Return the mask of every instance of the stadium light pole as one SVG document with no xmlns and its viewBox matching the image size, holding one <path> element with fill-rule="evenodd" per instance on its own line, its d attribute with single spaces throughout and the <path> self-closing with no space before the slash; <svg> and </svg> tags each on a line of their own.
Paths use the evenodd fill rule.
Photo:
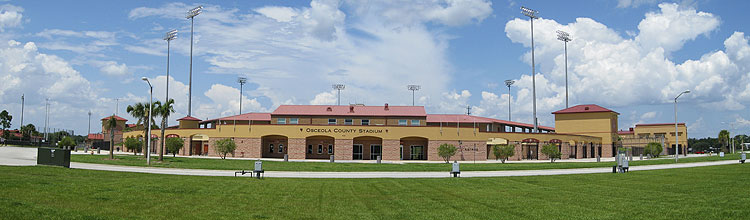
<svg viewBox="0 0 750 220">
<path fill-rule="evenodd" d="M 247 78 L 245 77 L 239 77 L 237 81 L 240 85 L 241 86 L 239 100 L 240 98 L 239 105 L 239 113 L 241 116 L 242 112 L 242 101 L 243 85 L 247 82 Z"/>
<path fill-rule="evenodd" d="M 533 93 L 532 91 L 533 105 L 533 132 L 536 133 L 538 132 L 538 127 L 536 109 L 536 100 L 535 77 L 535 63 L 534 48 L 533 25 L 533 20 L 538 18 L 538 11 L 521 6 L 522 14 L 530 18 L 531 29 L 531 33 L 532 65 L 532 87 Z"/>
<path fill-rule="evenodd" d="M 191 20 L 191 31 L 190 52 L 190 57 L 189 78 L 189 90 L 188 111 L 188 116 L 191 116 L 192 91 L 192 67 L 193 41 L 194 19 L 194 17 L 200 14 L 202 10 L 202 5 L 196 7 L 192 9 L 187 12 L 186 18 Z"/>
<path fill-rule="evenodd" d="M 338 104 L 336 105 L 340 105 L 340 91 L 345 89 L 345 85 L 341 84 L 334 84 L 333 83 L 332 88 L 338 91 Z"/>
<path fill-rule="evenodd" d="M 557 32 L 557 39 L 563 41 L 565 50 L 564 48 L 565 68 L 565 82 L 566 94 L 565 98 L 566 102 L 566 108 L 570 107 L 569 106 L 568 97 L 568 76 L 567 55 L 567 42 L 571 41 L 572 40 L 570 37 L 569 33 L 559 30 Z"/>
<path fill-rule="evenodd" d="M 508 110 L 509 112 L 508 121 L 511 121 L 511 86 L 516 82 L 513 80 L 505 80 L 505 84 L 508 88 L 509 92 L 509 97 Z"/>
<path fill-rule="evenodd" d="M 168 45 L 167 57 L 166 74 L 166 85 L 165 104 L 169 99 L 169 89 L 170 69 L 170 42 L 175 39 L 177 38 L 177 33 L 178 31 L 173 29 L 165 34 L 163 40 L 167 41 Z M 167 120 L 165 116 L 165 125 Z"/>
<path fill-rule="evenodd" d="M 682 95 L 688 93 L 690 93 L 690 90 L 686 90 L 682 92 L 674 98 L 674 102 L 675 122 L 675 162 L 679 161 L 678 160 L 679 150 L 679 140 L 678 131 L 677 112 L 677 99 Z"/>
<path fill-rule="evenodd" d="M 149 95 L 150 93 L 149 109 L 146 130 L 147 128 L 147 134 L 145 139 L 147 140 L 147 147 L 146 151 L 147 165 L 150 166 L 150 159 L 151 139 L 151 121 L 153 102 L 153 97 L 152 93 L 153 91 L 153 87 L 147 77 L 142 77 L 143 81 L 147 82 L 150 88 Z"/>
<path fill-rule="evenodd" d="M 420 85 L 408 85 L 408 90 L 412 91 L 413 99 L 412 98 L 413 104 L 411 105 L 415 106 L 415 91 L 422 89 Z"/>
<path fill-rule="evenodd" d="M 48 134 L 48 121 L 49 103 L 49 98 L 46 98 L 45 109 L 45 125 L 44 132 L 45 132 L 44 139 L 46 143 L 48 140 L 49 135 Z"/>
<path fill-rule="evenodd" d="M 22 99 L 22 106 L 20 124 L 19 131 L 21 126 L 22 127 L 24 126 L 23 122 L 24 116 L 25 98 L 25 94 L 22 94 L 21 101 Z"/>
<path fill-rule="evenodd" d="M 91 124 L 90 124 L 92 112 L 90 110 L 88 113 L 88 126 L 87 135 L 91 133 L 90 132 Z"/>
</svg>

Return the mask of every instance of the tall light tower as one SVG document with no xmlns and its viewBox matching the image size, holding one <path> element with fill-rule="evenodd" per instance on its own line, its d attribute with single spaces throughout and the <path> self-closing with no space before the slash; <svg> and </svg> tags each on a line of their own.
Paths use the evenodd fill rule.
<svg viewBox="0 0 750 220">
<path fill-rule="evenodd" d="M 566 100 L 566 108 L 570 107 L 569 106 L 568 99 L 568 76 L 567 57 L 567 42 L 568 42 L 572 40 L 567 32 L 566 32 L 559 30 L 557 32 L 557 39 L 563 41 L 565 50 L 564 54 L 565 60 L 565 76 Z"/>
<path fill-rule="evenodd" d="M 92 112 L 90 110 L 88 113 L 88 126 L 87 135 L 92 133 L 90 131 L 91 125 L 92 124 L 90 124 Z"/>
<path fill-rule="evenodd" d="M 19 131 L 21 126 L 22 127 L 24 126 L 23 122 L 24 112 L 25 98 L 25 94 L 22 94 L 21 101 L 22 99 L 22 106 L 21 115 L 20 124 Z"/>
<path fill-rule="evenodd" d="M 193 39 L 194 21 L 194 17 L 200 14 L 202 10 L 203 6 L 198 6 L 188 11 L 186 15 L 186 18 L 191 20 L 191 34 L 190 53 L 190 57 L 189 78 L 189 90 L 188 111 L 188 116 L 191 116 L 191 112 L 192 90 L 192 63 L 193 43 Z"/>
<path fill-rule="evenodd" d="M 167 61 L 166 72 L 166 87 L 165 102 L 166 104 L 169 99 L 169 89 L 170 69 L 170 42 L 175 39 L 177 38 L 177 33 L 178 31 L 173 29 L 165 34 L 163 40 L 167 41 L 168 45 Z M 167 123 L 168 119 L 167 120 L 165 116 L 165 124 L 162 125 L 164 128 Z"/>
<path fill-rule="evenodd" d="M 45 135 L 44 137 L 45 141 L 48 141 L 48 136 L 49 138 L 48 131 L 49 131 L 48 126 L 48 122 L 49 102 L 49 98 L 46 98 L 45 109 L 45 127 L 44 129 Z"/>
<path fill-rule="evenodd" d="M 674 100 L 675 120 L 675 162 L 679 161 L 678 160 L 679 144 L 678 128 L 677 115 L 677 99 L 683 94 L 690 93 L 690 90 L 685 90 L 675 97 Z"/>
<path fill-rule="evenodd" d="M 536 101 L 535 78 L 535 62 L 534 49 L 533 26 L 533 20 L 538 18 L 538 11 L 530 9 L 525 7 L 521 7 L 522 13 L 526 16 L 530 18 L 531 30 L 532 64 L 532 87 L 533 93 L 532 91 L 533 101 L 533 122 L 534 128 L 533 132 L 536 133 L 538 132 L 538 128 L 536 112 Z"/>
<path fill-rule="evenodd" d="M 340 91 L 345 89 L 345 85 L 341 84 L 334 84 L 333 83 L 332 88 L 338 91 L 338 104 L 336 105 L 340 105 Z"/>
<path fill-rule="evenodd" d="M 411 105 L 415 106 L 415 91 L 422 89 L 420 85 L 408 85 L 408 90 L 412 91 L 413 99 L 413 104 Z"/>
<path fill-rule="evenodd" d="M 240 85 L 241 86 L 240 93 L 239 99 L 240 97 L 239 106 L 239 113 L 241 116 L 242 112 L 242 101 L 243 85 L 247 82 L 247 78 L 245 77 L 239 77 L 237 81 Z"/>
<path fill-rule="evenodd" d="M 513 80 L 505 80 L 505 85 L 508 87 L 509 93 L 508 92 L 509 96 L 508 110 L 509 112 L 508 121 L 511 121 L 511 101 L 512 103 L 511 96 L 511 86 L 516 82 Z"/>
<path fill-rule="evenodd" d="M 151 139 L 151 130 L 152 125 L 151 124 L 151 120 L 153 108 L 153 87 L 147 77 L 142 77 L 143 81 L 147 82 L 150 88 L 149 95 L 150 93 L 149 109 L 147 123 L 147 127 L 145 128 L 147 132 L 147 134 L 145 138 L 146 141 L 147 139 L 147 147 L 146 151 L 147 165 L 151 166 L 150 165 L 150 161 Z"/>
</svg>

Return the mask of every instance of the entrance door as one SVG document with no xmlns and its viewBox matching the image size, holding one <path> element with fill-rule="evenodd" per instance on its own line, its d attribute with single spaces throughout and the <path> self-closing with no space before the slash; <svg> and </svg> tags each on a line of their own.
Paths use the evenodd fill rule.
<svg viewBox="0 0 750 220">
<path fill-rule="evenodd" d="M 403 145 L 400 145 L 400 160 L 403 160 Z"/>
<path fill-rule="evenodd" d="M 379 155 L 380 157 L 382 149 L 381 145 L 370 145 L 370 160 L 376 160 Z"/>
<path fill-rule="evenodd" d="M 353 147 L 353 159 L 356 160 L 362 160 L 363 154 L 363 145 L 361 144 L 354 144 Z"/>
<path fill-rule="evenodd" d="M 208 144 L 204 144 L 203 149 L 203 155 L 207 155 L 208 153 Z"/>
<path fill-rule="evenodd" d="M 416 146 L 412 145 L 410 148 L 411 152 L 410 157 L 411 160 L 424 160 L 424 156 L 423 151 L 424 147 L 422 146 Z"/>
<path fill-rule="evenodd" d="M 527 145 L 527 159 L 538 159 L 538 145 Z"/>
</svg>

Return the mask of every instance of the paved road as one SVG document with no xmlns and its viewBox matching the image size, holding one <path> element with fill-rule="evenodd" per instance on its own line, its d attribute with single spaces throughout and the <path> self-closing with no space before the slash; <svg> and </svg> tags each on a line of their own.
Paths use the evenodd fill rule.
<svg viewBox="0 0 750 220">
<path fill-rule="evenodd" d="M 264 176 L 269 177 L 292 178 L 443 178 L 450 177 L 449 172 L 330 172 L 305 172 L 283 171 L 267 171 Z M 96 164 L 71 162 L 71 168 L 80 169 L 111 171 L 180 175 L 209 176 L 234 176 L 234 170 L 216 170 L 194 169 L 162 168 L 142 167 Z M 539 170 L 488 171 L 466 171 L 461 174 L 462 177 L 494 177 L 517 176 L 555 175 L 576 174 L 607 173 L 612 171 L 611 167 L 606 167 L 602 168 L 553 169 Z M 35 165 L 36 149 L 32 148 L 0 147 L 0 165 L 5 165 L 28 166 Z M 721 161 L 690 163 L 635 166 L 630 167 L 631 171 L 666 169 L 708 166 L 732 164 L 739 163 L 735 160 L 726 160 Z"/>
</svg>

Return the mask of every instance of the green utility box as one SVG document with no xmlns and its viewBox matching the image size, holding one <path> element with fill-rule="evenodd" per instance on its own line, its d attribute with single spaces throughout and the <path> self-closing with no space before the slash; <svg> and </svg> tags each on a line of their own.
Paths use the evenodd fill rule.
<svg viewBox="0 0 750 220">
<path fill-rule="evenodd" d="M 37 163 L 39 165 L 43 165 L 62 166 L 68 168 L 70 167 L 70 150 L 68 150 L 57 148 L 38 148 Z"/>
</svg>

